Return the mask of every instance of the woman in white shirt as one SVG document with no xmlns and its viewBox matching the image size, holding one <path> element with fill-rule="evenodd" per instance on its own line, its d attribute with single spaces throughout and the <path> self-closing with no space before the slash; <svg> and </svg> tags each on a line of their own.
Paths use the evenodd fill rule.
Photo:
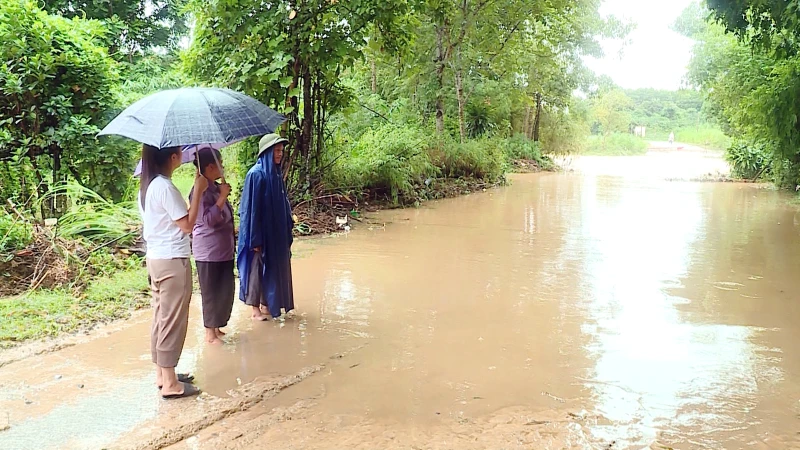
<svg viewBox="0 0 800 450">
<path fill-rule="evenodd" d="M 176 374 L 175 370 L 183 348 L 188 326 L 189 307 L 192 291 L 192 272 L 189 260 L 191 250 L 189 236 L 195 224 L 202 195 L 195 195 L 188 209 L 180 193 L 171 180 L 172 173 L 181 165 L 181 152 L 179 147 L 160 149 L 144 144 L 142 152 L 142 172 L 139 196 L 140 211 L 143 218 L 143 234 L 147 247 L 147 266 L 151 281 L 154 315 L 151 333 L 151 354 L 157 370 L 157 383 L 164 399 L 181 398 L 199 394 L 200 390 L 192 385 L 193 377 L 186 374 Z M 195 193 L 203 193 L 208 186 L 207 178 L 197 174 L 193 188 Z"/>
</svg>

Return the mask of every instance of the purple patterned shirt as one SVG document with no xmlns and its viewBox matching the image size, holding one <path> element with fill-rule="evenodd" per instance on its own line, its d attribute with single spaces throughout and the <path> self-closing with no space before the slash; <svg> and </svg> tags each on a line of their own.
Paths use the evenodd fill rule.
<svg viewBox="0 0 800 450">
<path fill-rule="evenodd" d="M 194 226 L 192 236 L 192 250 L 196 261 L 207 262 L 222 262 L 234 260 L 235 248 L 233 210 L 227 200 L 223 208 L 219 208 L 216 204 L 220 194 L 219 185 L 215 183 L 210 183 L 207 190 L 203 193 L 198 214 L 198 218 Z M 188 195 L 191 201 L 192 193 Z"/>
</svg>

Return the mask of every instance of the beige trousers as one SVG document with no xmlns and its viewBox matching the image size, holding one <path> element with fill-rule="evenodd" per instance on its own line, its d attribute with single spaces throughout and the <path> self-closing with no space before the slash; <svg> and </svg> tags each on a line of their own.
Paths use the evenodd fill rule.
<svg viewBox="0 0 800 450">
<path fill-rule="evenodd" d="M 188 326 L 189 308 L 192 292 L 192 275 L 191 266 L 188 258 L 166 260 L 152 259 L 147 259 L 147 267 L 151 280 L 152 302 L 154 313 L 151 331 L 151 347 L 152 361 L 160 367 L 167 368 L 172 368 L 176 367 L 184 346 Z"/>
</svg>

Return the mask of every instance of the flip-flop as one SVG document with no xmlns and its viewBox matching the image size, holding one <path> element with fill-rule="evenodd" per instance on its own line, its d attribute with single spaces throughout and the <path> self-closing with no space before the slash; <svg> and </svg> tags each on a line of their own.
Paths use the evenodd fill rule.
<svg viewBox="0 0 800 450">
<path fill-rule="evenodd" d="M 178 373 L 177 376 L 178 381 L 184 383 L 192 383 L 194 380 L 194 376 L 190 374 L 182 373 Z M 162 386 L 158 386 L 159 391 L 161 388 L 162 390 Z"/>
<path fill-rule="evenodd" d="M 184 393 L 178 394 L 162 395 L 162 399 L 167 400 L 183 398 L 199 395 L 202 391 L 200 389 L 189 383 L 183 383 L 184 387 Z"/>
</svg>

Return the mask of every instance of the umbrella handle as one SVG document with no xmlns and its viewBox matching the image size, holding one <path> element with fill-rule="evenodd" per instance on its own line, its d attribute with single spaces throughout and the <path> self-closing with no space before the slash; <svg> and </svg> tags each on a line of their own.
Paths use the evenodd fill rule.
<svg viewBox="0 0 800 450">
<path fill-rule="evenodd" d="M 223 184 L 227 181 L 225 181 L 225 176 L 224 169 L 221 164 L 218 158 L 217 159 L 216 151 L 212 150 L 211 152 L 217 166 L 220 171 L 221 176 L 221 180 Z"/>
</svg>

